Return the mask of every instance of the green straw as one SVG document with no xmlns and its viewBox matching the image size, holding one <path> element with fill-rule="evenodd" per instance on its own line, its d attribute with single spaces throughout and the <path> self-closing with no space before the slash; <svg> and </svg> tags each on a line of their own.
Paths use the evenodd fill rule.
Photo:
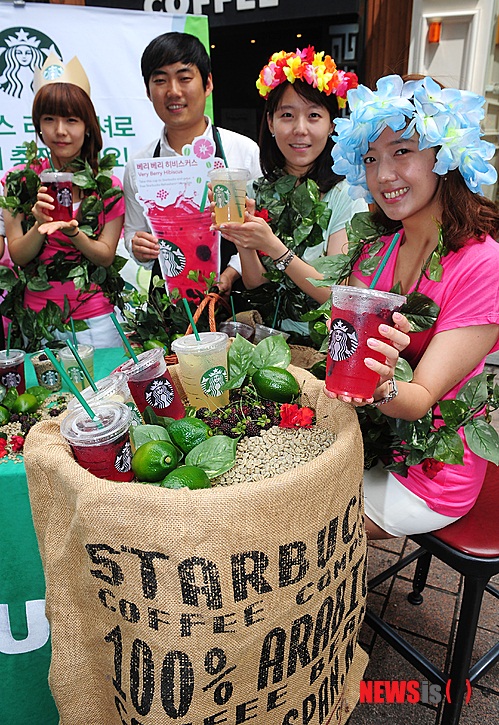
<svg viewBox="0 0 499 725">
<path fill-rule="evenodd" d="M 193 330 L 193 332 L 197 341 L 201 341 L 199 334 L 192 315 L 188 302 L 185 298 L 182 298 L 183 303 L 188 317 Z"/>
<path fill-rule="evenodd" d="M 70 339 L 67 339 L 67 344 L 74 356 L 81 370 L 92 388 L 94 392 L 98 393 L 98 388 L 90 375 L 78 352 L 77 346 L 72 343 Z"/>
<path fill-rule="evenodd" d="M 10 353 L 11 335 L 12 324 L 10 321 L 8 324 L 7 340 L 6 353 L 6 357 L 8 358 L 10 357 Z M 0 319 L 0 325 L 1 323 L 1 317 Z"/>
<path fill-rule="evenodd" d="M 77 340 L 75 327 L 74 323 L 73 318 L 70 318 L 71 329 L 73 338 L 73 342 L 76 347 L 77 347 L 78 343 Z"/>
<path fill-rule="evenodd" d="M 203 213 L 205 209 L 207 199 L 208 195 L 208 185 L 206 182 L 205 186 L 200 204 L 200 213 Z"/>
<path fill-rule="evenodd" d="M 139 361 L 119 323 L 116 317 L 114 312 L 110 314 L 111 319 L 117 330 L 124 344 L 135 364 L 139 364 Z"/>
<path fill-rule="evenodd" d="M 272 329 L 276 329 L 277 318 L 280 305 L 281 297 L 279 293 L 278 297 L 275 310 L 273 319 L 272 324 Z"/>
<path fill-rule="evenodd" d="M 375 286 L 382 272 L 385 267 L 392 252 L 400 236 L 400 232 L 397 232 L 394 236 L 380 264 L 372 281 L 369 286 L 369 289 L 374 289 Z"/>
<path fill-rule="evenodd" d="M 55 368 L 57 370 L 68 387 L 75 396 L 80 404 L 87 413 L 91 420 L 98 423 L 98 427 L 102 428 L 103 427 L 102 423 L 96 414 L 92 410 L 85 399 L 76 387 L 71 379 L 67 374 L 63 367 L 57 360 L 49 348 L 44 348 L 44 352 L 51 361 Z"/>
<path fill-rule="evenodd" d="M 236 315 L 233 298 L 231 294 L 230 296 L 230 301 L 232 312 L 233 321 L 236 321 Z"/>
</svg>

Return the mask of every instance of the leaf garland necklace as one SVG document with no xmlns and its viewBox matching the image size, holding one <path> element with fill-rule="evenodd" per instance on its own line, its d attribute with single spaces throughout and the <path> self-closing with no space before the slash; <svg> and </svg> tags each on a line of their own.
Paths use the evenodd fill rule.
<svg viewBox="0 0 499 725">
<path fill-rule="evenodd" d="M 275 181 L 260 179 L 253 183 L 257 213 L 265 218 L 274 233 L 286 246 L 301 258 L 306 249 L 323 244 L 325 231 L 328 226 L 332 211 L 322 199 L 318 186 L 313 180 L 308 179 L 300 183 L 298 177 L 282 173 Z M 250 306 L 258 309 L 267 325 L 277 327 L 283 319 L 301 320 L 303 314 L 311 309 L 317 303 L 305 293 L 283 272 L 276 269 L 272 259 L 262 255 L 261 261 L 266 271 L 264 275 L 268 280 L 268 284 L 242 293 L 243 298 Z M 269 286 L 273 289 L 269 295 Z"/>
<path fill-rule="evenodd" d="M 119 272 L 127 261 L 117 254 L 111 267 L 96 265 L 79 252 L 68 242 L 68 249 L 78 257 L 69 261 L 62 250 L 55 253 L 48 264 L 41 261 L 38 255 L 24 267 L 14 266 L 14 270 L 0 267 L 0 286 L 9 293 L 0 306 L 0 313 L 13 321 L 12 334 L 13 343 L 26 348 L 24 337 L 28 339 L 27 351 L 36 351 L 44 339 L 50 341 L 54 339 L 53 330 L 63 331 L 67 329 L 69 320 L 82 303 L 98 291 L 102 291 L 112 304 L 122 309 L 124 305 L 121 293 L 124 288 L 124 281 Z M 83 197 L 78 211 L 79 229 L 92 239 L 97 239 L 106 221 L 99 223 L 99 216 L 109 212 L 123 195 L 122 188 L 112 186 L 112 173 L 116 160 L 114 153 L 100 158 L 96 175 L 88 162 L 78 158 L 72 161 L 73 183 L 83 191 Z M 41 184 L 37 169 L 42 170 L 35 141 L 24 144 L 26 148 L 26 165 L 9 173 L 5 184 L 6 196 L 0 196 L 0 206 L 15 216 L 19 213 L 23 213 L 22 228 L 25 234 L 36 221 L 31 211 Z M 25 288 L 35 291 L 45 291 L 52 288 L 51 281 L 64 282 L 71 279 L 82 295 L 82 301 L 72 310 L 66 297 L 63 310 L 50 300 L 41 312 L 36 313 L 24 307 L 23 301 Z M 82 321 L 75 321 L 76 329 L 86 329 L 86 324 Z M 58 243 L 65 244 L 58 237 Z"/>
</svg>

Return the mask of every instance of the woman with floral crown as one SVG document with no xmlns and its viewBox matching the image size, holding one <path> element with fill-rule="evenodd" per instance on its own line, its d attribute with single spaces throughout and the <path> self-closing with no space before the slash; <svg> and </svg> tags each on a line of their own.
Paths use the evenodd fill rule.
<svg viewBox="0 0 499 725">
<path fill-rule="evenodd" d="M 10 255 L 16 267 L 17 276 L 12 273 L 9 294 L 0 307 L 0 312 L 12 320 L 13 341 L 30 351 L 47 341 L 67 337 L 72 322 L 79 343 L 89 343 L 97 347 L 118 346 L 121 342 L 110 316 L 117 304 L 122 306 L 121 293 L 123 286 L 115 256 L 124 217 L 124 201 L 120 181 L 111 173 L 115 158 L 108 156 L 99 161 L 98 156 L 102 148 L 102 138 L 86 75 L 75 57 L 65 66 L 52 55 L 35 77 L 35 94 L 32 110 L 33 123 L 37 134 L 48 149 L 48 156 L 38 155 L 35 143 L 27 144 L 27 165 L 13 169 L 4 176 L 4 197 L 0 197 Z M 45 186 L 41 185 L 39 175 L 46 169 L 73 172 L 72 200 L 74 218 L 69 221 L 54 221 L 51 215 L 54 206 Z"/>
<path fill-rule="evenodd" d="M 248 194 L 255 200 L 248 200 L 245 224 L 228 223 L 219 226 L 223 236 L 236 244 L 240 255 L 243 281 L 249 291 L 245 295 L 248 304 L 257 308 L 268 325 L 274 325 L 294 334 L 290 341 L 309 342 L 308 325 L 300 321 L 302 314 L 315 307 L 327 297 L 323 290 L 314 287 L 305 279 L 317 273 L 307 263 L 324 255 L 336 254 L 347 242 L 345 225 L 355 212 L 368 209 L 363 199 L 354 200 L 349 196 L 347 183 L 331 170 L 332 130 L 339 106 L 345 106 L 346 91 L 357 84 L 357 75 L 338 70 L 332 57 L 309 47 L 294 53 L 282 51 L 274 54 L 260 73 L 256 84 L 261 96 L 267 100 L 260 130 L 260 161 L 264 177 L 249 185 Z"/>
<path fill-rule="evenodd" d="M 427 532 L 441 528 L 469 512 L 479 494 L 488 461 L 497 456 L 497 434 L 484 434 L 485 421 L 480 418 L 488 398 L 486 376 L 482 375 L 486 356 L 499 348 L 499 213 L 494 203 L 482 195 L 481 185 L 494 183 L 498 174 L 489 162 L 495 148 L 481 138 L 484 99 L 479 94 L 443 87 L 428 76 L 404 79 L 394 75 L 379 79 L 375 92 L 362 85 L 348 93 L 350 116 L 336 121 L 333 170 L 347 177 L 353 195 L 374 203 L 375 213 L 369 220 L 370 235 L 350 240 L 349 255 L 337 260 L 348 263 L 345 275 L 350 285 L 399 292 L 407 296 L 404 313 L 417 324 L 428 310 L 434 317 L 425 325 L 413 326 L 404 355 L 414 372 L 395 384 L 393 358 L 381 369 L 380 383 L 374 395 L 374 407 L 356 400 L 372 430 L 379 422 L 375 414 L 389 423 L 393 443 L 381 457 L 391 471 L 377 465 L 367 471 L 364 480 L 366 527 L 370 538 L 382 538 Z M 494 435 L 489 452 L 478 439 Z M 374 369 L 374 361 L 366 357 L 365 364 Z M 496 408 L 498 393 L 491 393 Z"/>
</svg>

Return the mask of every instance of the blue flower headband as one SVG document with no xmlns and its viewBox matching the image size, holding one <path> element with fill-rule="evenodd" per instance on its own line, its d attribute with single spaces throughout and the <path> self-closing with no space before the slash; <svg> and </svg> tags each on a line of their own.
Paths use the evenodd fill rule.
<svg viewBox="0 0 499 725">
<path fill-rule="evenodd" d="M 335 143 L 332 154 L 334 172 L 345 177 L 350 185 L 350 193 L 353 198 L 365 197 L 368 202 L 373 201 L 367 186 L 363 157 L 367 153 L 370 142 L 376 140 L 387 126 L 394 131 L 405 130 L 401 138 L 409 138 L 416 132 L 419 136 L 419 150 L 438 146 L 433 172 L 444 176 L 449 170 L 458 169 L 470 191 L 481 194 L 481 185 L 495 183 L 497 176 L 496 169 L 486 161 L 494 156 L 495 146 L 481 139 L 480 121 L 484 118 L 484 98 L 472 92 L 449 88 L 442 89 L 430 76 L 420 80 L 404 82 L 400 76 L 392 75 L 379 79 L 375 92 L 362 85 L 348 91 L 347 97 L 351 113 L 349 118 L 340 118 L 335 121 Z"/>
</svg>

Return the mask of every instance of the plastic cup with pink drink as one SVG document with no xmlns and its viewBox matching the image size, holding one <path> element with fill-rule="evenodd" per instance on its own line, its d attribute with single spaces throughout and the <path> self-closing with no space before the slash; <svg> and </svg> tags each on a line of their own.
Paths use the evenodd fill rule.
<svg viewBox="0 0 499 725">
<path fill-rule="evenodd" d="M 365 365 L 364 358 L 370 357 L 384 363 L 386 356 L 368 347 L 367 342 L 368 338 L 375 338 L 386 342 L 378 330 L 380 324 L 392 325 L 392 313 L 399 310 L 406 301 L 405 296 L 383 291 L 339 285 L 332 286 L 332 308 L 325 383 L 326 389 L 339 395 L 365 399 L 371 398 L 379 381 L 379 375 Z"/>
<path fill-rule="evenodd" d="M 0 383 L 6 388 L 15 387 L 20 395 L 26 391 L 25 383 L 24 363 L 25 355 L 24 350 L 12 349 L 8 350 L 0 350 Z"/>
<path fill-rule="evenodd" d="M 116 369 L 126 375 L 129 388 L 133 398 L 141 415 L 149 405 L 158 416 L 178 419 L 185 417 L 185 409 L 168 370 L 164 357 L 164 350 L 160 348 L 155 348 L 142 352 L 137 357 L 137 364 L 132 358 L 121 365 Z"/>
<path fill-rule="evenodd" d="M 132 412 L 125 404 L 115 401 L 104 401 L 91 408 L 96 418 L 91 418 L 83 408 L 77 407 L 62 420 L 60 430 L 62 435 L 70 445 L 75 459 L 80 466 L 99 478 L 115 481 L 129 482 L 133 480 L 134 474 L 131 468 L 132 455 L 129 434 L 132 416 Z"/>
<path fill-rule="evenodd" d="M 43 171 L 40 175 L 40 180 L 43 186 L 47 187 L 47 194 L 52 197 L 52 202 L 54 206 L 54 210 L 50 210 L 49 214 L 54 221 L 71 221 L 73 217 L 72 185 L 73 179 L 73 174 L 68 172 L 50 171 Z"/>
</svg>

